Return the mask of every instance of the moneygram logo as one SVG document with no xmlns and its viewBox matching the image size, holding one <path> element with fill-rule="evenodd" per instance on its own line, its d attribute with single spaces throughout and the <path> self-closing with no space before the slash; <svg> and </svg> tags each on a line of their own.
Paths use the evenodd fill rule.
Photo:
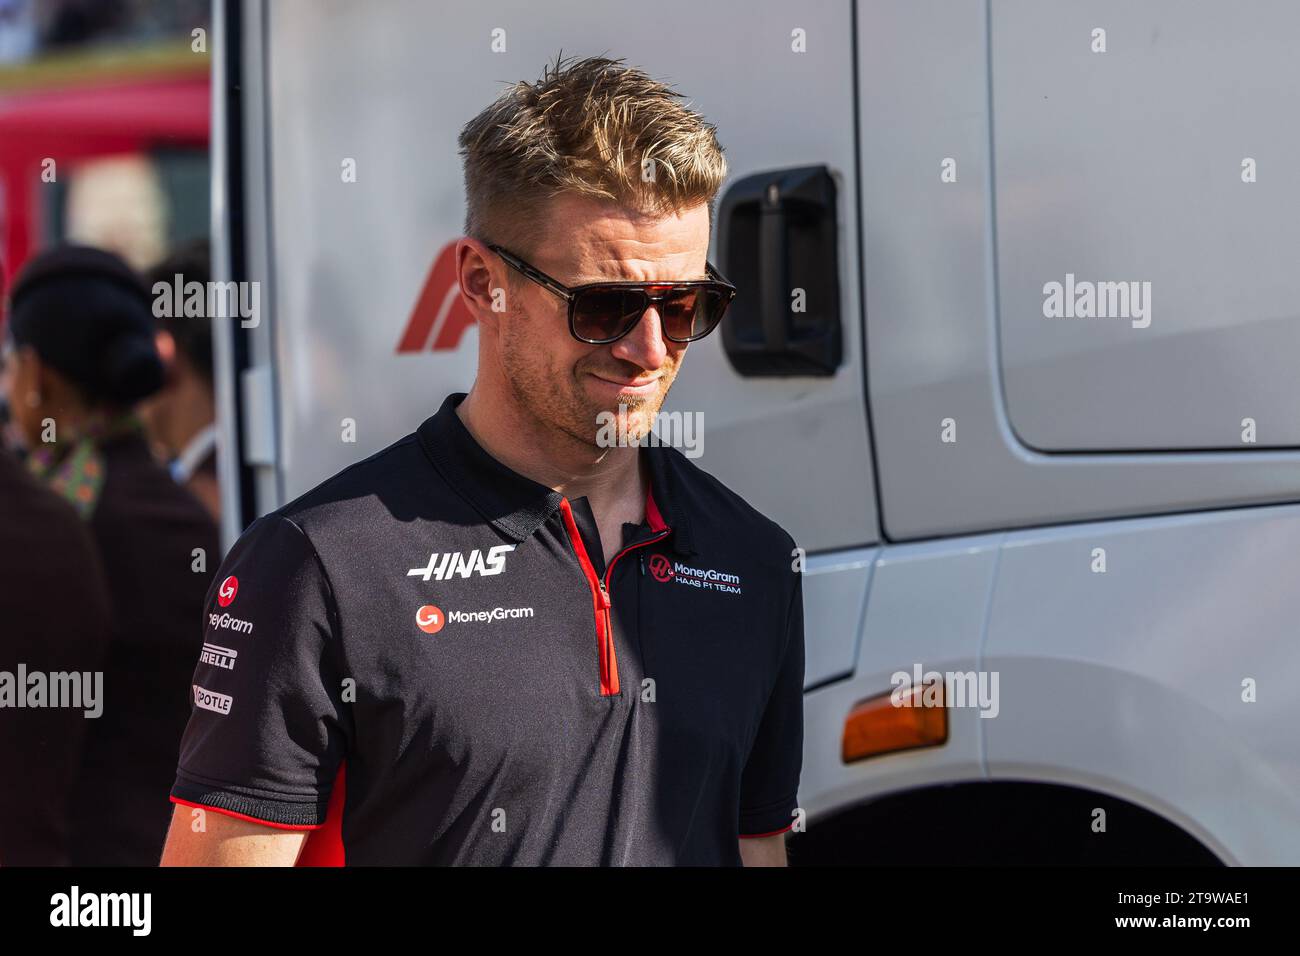
<svg viewBox="0 0 1300 956">
<path fill-rule="evenodd" d="M 438 607 L 430 605 L 420 607 L 416 614 L 416 622 L 418 627 L 426 633 L 434 634 L 441 630 L 446 622 L 446 618 Z"/>
<path fill-rule="evenodd" d="M 456 610 L 445 613 L 435 605 L 423 605 L 416 613 L 416 625 L 427 634 L 435 634 L 442 630 L 447 624 L 456 623 L 462 624 L 495 622 L 510 619 L 533 618 L 535 613 L 532 607 L 514 608 L 497 607 L 489 610 L 468 611 Z"/>
<path fill-rule="evenodd" d="M 494 576 L 504 571 L 507 554 L 515 549 L 516 545 L 499 545 L 488 550 L 485 557 L 477 548 L 467 555 L 458 552 L 436 553 L 431 554 L 428 564 L 423 567 L 410 568 L 407 573 L 407 577 L 416 576 L 427 582 L 433 579 L 441 581 L 457 576 L 468 579 L 471 575 L 486 576 Z"/>
<path fill-rule="evenodd" d="M 234 601 L 238 591 L 238 579 L 233 575 L 229 576 L 221 583 L 218 594 L 218 603 L 222 608 L 227 607 Z"/>
<path fill-rule="evenodd" d="M 650 558 L 649 565 L 652 576 L 661 583 L 671 581 L 681 585 L 739 595 L 742 593 L 739 576 L 714 569 L 695 568 L 678 562 L 670 563 L 666 555 L 656 554 Z"/>
<path fill-rule="evenodd" d="M 498 607 L 490 610 L 478 611 L 453 611 L 448 614 L 448 621 L 454 623 L 482 623 L 507 619 L 530 618 L 534 616 L 534 608 L 506 608 Z"/>
<path fill-rule="evenodd" d="M 232 617 L 229 613 L 223 613 L 219 615 L 215 613 L 210 613 L 209 618 L 210 628 L 228 630 L 243 634 L 252 634 L 254 623 Z"/>
</svg>

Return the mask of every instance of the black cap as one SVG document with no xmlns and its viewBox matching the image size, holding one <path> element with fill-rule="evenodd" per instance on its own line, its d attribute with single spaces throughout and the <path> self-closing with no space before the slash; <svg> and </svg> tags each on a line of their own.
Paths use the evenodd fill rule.
<svg viewBox="0 0 1300 956">
<path fill-rule="evenodd" d="M 32 346 L 41 359 L 83 389 L 89 399 L 129 405 L 157 391 L 163 383 L 163 367 L 154 342 L 154 327 L 149 292 L 136 274 L 120 257 L 93 247 L 62 245 L 37 255 L 19 272 L 9 296 L 9 329 L 16 346 Z"/>
</svg>

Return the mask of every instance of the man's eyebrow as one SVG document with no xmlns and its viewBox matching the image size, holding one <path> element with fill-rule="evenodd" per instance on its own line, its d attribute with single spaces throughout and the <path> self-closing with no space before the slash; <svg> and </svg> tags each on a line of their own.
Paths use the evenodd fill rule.
<svg viewBox="0 0 1300 956">
<path fill-rule="evenodd" d="M 640 282 L 669 285 L 675 282 L 705 280 L 711 278 L 706 267 L 699 275 L 692 277 L 677 277 L 670 279 L 646 280 L 612 279 L 606 276 L 594 276 L 582 275 L 567 283 L 572 286 L 603 282 Z"/>
</svg>

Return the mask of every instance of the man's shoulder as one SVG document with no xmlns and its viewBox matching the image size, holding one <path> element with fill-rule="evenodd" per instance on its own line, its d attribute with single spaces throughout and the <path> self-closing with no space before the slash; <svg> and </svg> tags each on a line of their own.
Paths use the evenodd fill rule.
<svg viewBox="0 0 1300 956">
<path fill-rule="evenodd" d="M 672 459 L 674 482 L 673 493 L 678 496 L 678 507 L 684 508 L 696 548 L 705 548 L 714 542 L 731 541 L 743 548 L 758 548 L 763 553 L 777 553 L 788 556 L 795 545 L 793 537 L 779 524 L 753 506 L 740 495 L 677 449 L 664 446 L 663 451 Z"/>
<path fill-rule="evenodd" d="M 393 521 L 406 523 L 416 519 L 434 519 L 454 505 L 446 485 L 421 446 L 416 432 L 411 432 L 371 455 L 343 468 L 271 513 L 291 520 L 310 537 L 330 531 L 379 531 L 375 524 Z"/>
<path fill-rule="evenodd" d="M 222 566 L 228 574 L 242 561 L 252 560 L 288 576 L 317 565 L 330 575 L 340 570 L 374 567 L 386 549 L 395 545 L 402 534 L 418 533 L 418 521 L 453 517 L 455 506 L 449 500 L 451 495 L 417 441 L 416 433 L 409 433 L 371 455 L 345 467 L 287 503 L 257 518 L 245 528 Z"/>
</svg>

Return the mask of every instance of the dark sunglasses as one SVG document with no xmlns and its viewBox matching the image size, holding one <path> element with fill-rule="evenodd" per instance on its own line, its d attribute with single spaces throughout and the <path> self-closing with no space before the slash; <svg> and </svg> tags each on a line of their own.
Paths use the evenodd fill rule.
<svg viewBox="0 0 1300 956">
<path fill-rule="evenodd" d="M 569 328 L 573 337 L 587 344 L 600 345 L 613 343 L 628 334 L 638 324 L 650 304 L 656 306 L 660 316 L 664 337 L 675 343 L 687 343 L 703 338 L 716 328 L 736 294 L 736 288 L 706 262 L 708 279 L 661 282 L 601 281 L 569 288 L 498 245 L 488 244 L 506 263 L 526 277 L 548 289 L 567 302 Z"/>
</svg>

